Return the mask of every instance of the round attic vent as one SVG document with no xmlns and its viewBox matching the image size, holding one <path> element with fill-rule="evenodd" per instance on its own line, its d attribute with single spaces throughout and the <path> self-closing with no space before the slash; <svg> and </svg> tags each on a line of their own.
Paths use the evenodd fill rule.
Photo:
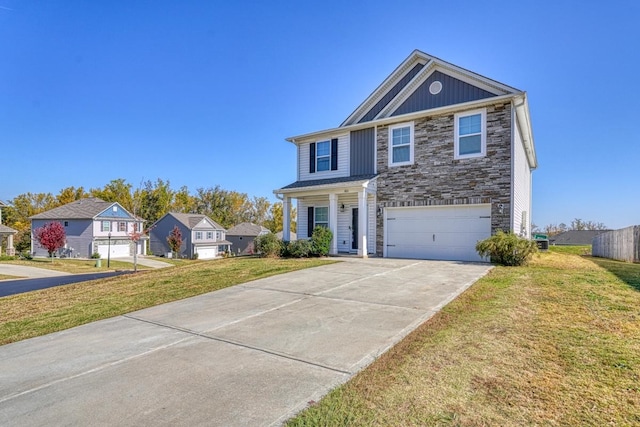
<svg viewBox="0 0 640 427">
<path fill-rule="evenodd" d="M 435 81 L 431 83 L 429 87 L 429 92 L 433 95 L 435 95 L 441 92 L 442 88 L 442 83 L 439 81 Z"/>
</svg>

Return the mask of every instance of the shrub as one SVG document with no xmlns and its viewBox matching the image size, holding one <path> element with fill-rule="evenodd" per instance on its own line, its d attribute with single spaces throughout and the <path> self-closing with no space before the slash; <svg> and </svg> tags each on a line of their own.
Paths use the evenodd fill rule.
<svg viewBox="0 0 640 427">
<path fill-rule="evenodd" d="M 33 258 L 33 257 L 29 251 L 27 249 L 26 251 L 22 251 L 19 256 L 21 260 L 22 259 L 27 260 L 32 260 Z"/>
<path fill-rule="evenodd" d="M 282 243 L 277 237 L 274 233 L 270 233 L 260 236 L 256 237 L 254 241 L 256 251 L 264 257 L 280 257 L 282 250 Z"/>
<path fill-rule="evenodd" d="M 492 262 L 502 265 L 509 266 L 516 266 L 525 265 L 533 255 L 538 252 L 536 242 L 528 239 L 519 237 L 513 233 L 505 233 L 499 230 L 497 234 L 477 243 L 476 250 L 481 257 L 489 256 Z"/>
<path fill-rule="evenodd" d="M 93 254 L 92 252 L 91 258 L 93 259 L 97 259 L 101 258 L 101 257 L 100 253 L 96 252 L 94 252 Z"/>
<path fill-rule="evenodd" d="M 332 238 L 333 237 L 332 233 L 328 228 L 320 226 L 316 226 L 314 229 L 310 240 L 311 244 L 311 254 L 315 256 L 325 256 L 329 254 L 330 247 Z"/>
<path fill-rule="evenodd" d="M 312 246 L 310 240 L 296 240 L 287 243 L 287 252 L 282 256 L 287 256 L 291 257 L 298 258 L 308 257 L 311 252 Z"/>
</svg>

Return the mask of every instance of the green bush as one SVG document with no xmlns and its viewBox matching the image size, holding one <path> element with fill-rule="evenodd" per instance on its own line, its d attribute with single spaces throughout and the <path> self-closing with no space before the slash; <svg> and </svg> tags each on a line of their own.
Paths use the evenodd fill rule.
<svg viewBox="0 0 640 427">
<path fill-rule="evenodd" d="M 331 242 L 333 236 L 331 231 L 327 227 L 317 226 L 314 229 L 310 240 L 311 244 L 311 255 L 318 256 L 325 256 L 329 254 Z"/>
<path fill-rule="evenodd" d="M 308 240 L 296 240 L 287 243 L 287 249 L 284 255 L 289 257 L 298 258 L 308 257 L 311 251 L 311 242 Z"/>
<path fill-rule="evenodd" d="M 519 237 L 513 233 L 505 233 L 499 230 L 497 234 L 477 243 L 476 250 L 482 258 L 489 256 L 492 262 L 506 266 L 516 266 L 525 265 L 538 250 L 536 242 L 528 239 Z"/>
<path fill-rule="evenodd" d="M 93 254 L 92 252 L 91 258 L 93 259 L 97 259 L 101 258 L 101 257 L 100 253 L 96 252 L 94 252 Z"/>
<path fill-rule="evenodd" d="M 263 257 L 279 257 L 282 252 L 282 243 L 277 237 L 274 233 L 269 233 L 261 236 L 256 237 L 254 241 L 255 248 L 258 253 Z"/>
</svg>

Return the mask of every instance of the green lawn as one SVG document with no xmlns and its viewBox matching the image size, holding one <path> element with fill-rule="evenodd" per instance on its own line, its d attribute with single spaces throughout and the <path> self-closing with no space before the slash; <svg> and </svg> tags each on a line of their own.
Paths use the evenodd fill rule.
<svg viewBox="0 0 640 427">
<path fill-rule="evenodd" d="M 117 277 L 57 287 L 0 298 L 0 345 L 61 330 L 98 320 L 220 289 L 260 278 L 334 262 L 327 259 L 274 259 L 242 257 L 192 263 L 184 266 L 143 272 Z"/>
<path fill-rule="evenodd" d="M 571 426 L 640 425 L 640 264 L 631 264 L 582 256 L 579 248 L 561 247 L 541 254 L 527 267 L 497 267 L 458 298 L 349 382 L 334 391 L 289 422 L 288 426 L 520 426 L 524 425 Z"/>
</svg>

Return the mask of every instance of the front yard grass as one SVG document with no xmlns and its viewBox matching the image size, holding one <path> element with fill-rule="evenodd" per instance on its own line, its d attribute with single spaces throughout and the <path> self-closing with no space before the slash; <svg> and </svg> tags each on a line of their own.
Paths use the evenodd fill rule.
<svg viewBox="0 0 640 427">
<path fill-rule="evenodd" d="M 288 422 L 288 426 L 510 426 L 533 425 L 568 426 L 640 425 L 640 265 L 581 256 L 582 250 L 554 249 L 533 259 L 528 267 L 497 267 L 444 309 L 354 378 Z"/>
<path fill-rule="evenodd" d="M 35 258 L 31 260 L 14 260 L 2 261 L 2 263 L 41 268 L 46 269 L 65 272 L 72 274 L 77 274 L 109 271 L 116 270 L 133 270 L 134 266 L 133 263 L 123 261 L 109 260 L 110 267 L 107 269 L 107 259 L 101 259 L 101 267 L 95 267 L 96 263 L 96 259 L 91 259 L 55 258 L 52 260 L 49 258 Z M 138 270 L 149 269 L 138 263 Z"/>
<path fill-rule="evenodd" d="M 269 259 L 244 257 L 210 261 L 202 261 L 180 267 L 169 268 L 57 287 L 0 298 L 0 345 L 66 329 L 93 321 L 108 318 L 141 309 L 213 291 L 257 279 L 287 272 L 327 264 L 335 261 L 324 259 Z"/>
</svg>

